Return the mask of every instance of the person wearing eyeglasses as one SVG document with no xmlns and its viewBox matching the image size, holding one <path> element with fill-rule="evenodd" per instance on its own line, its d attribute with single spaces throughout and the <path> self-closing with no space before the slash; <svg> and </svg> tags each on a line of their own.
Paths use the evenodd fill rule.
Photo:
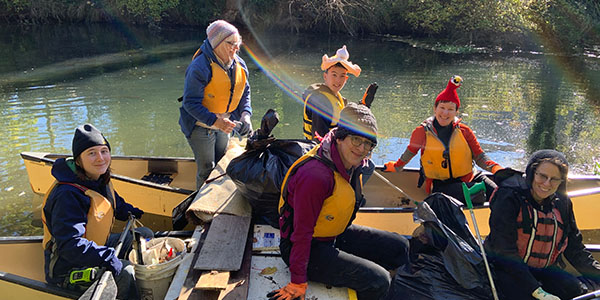
<svg viewBox="0 0 600 300">
<path fill-rule="evenodd" d="M 491 213 L 489 221 L 490 233 L 485 242 L 486 250 L 495 266 L 496 284 L 504 299 L 538 299 L 547 300 L 570 299 L 587 292 L 587 288 L 595 290 L 600 279 L 600 265 L 584 247 L 581 233 L 576 224 L 572 203 L 566 192 L 566 183 L 568 171 L 568 162 L 563 154 L 554 150 L 541 150 L 532 154 L 526 167 L 525 174 L 509 169 L 499 171 L 496 176 L 499 188 L 490 202 Z M 565 271 L 563 257 L 583 276 L 588 286 L 582 286 L 578 278 Z"/>
<path fill-rule="evenodd" d="M 350 102 L 340 113 L 340 124 L 326 134 L 320 144 L 299 159 L 290 167 L 283 181 L 281 198 L 279 203 L 280 247 L 282 258 L 289 267 L 291 274 L 291 282 L 285 286 L 268 294 L 269 300 L 304 299 L 309 280 L 337 287 L 347 287 L 355 290 L 359 299 L 382 299 L 387 292 L 391 281 L 389 270 L 395 269 L 408 261 L 408 241 L 399 234 L 351 224 L 363 199 L 361 178 L 365 159 L 377 144 L 377 123 L 369 108 Z"/>
<path fill-rule="evenodd" d="M 186 71 L 183 96 L 179 122 L 181 129 L 192 149 L 197 167 L 196 186 L 200 188 L 216 164 L 224 156 L 230 135 L 234 129 L 241 135 L 245 135 L 252 131 L 251 117 L 252 113 L 248 69 L 243 59 L 237 54 L 242 44 L 242 39 L 236 27 L 223 20 L 218 20 L 211 23 L 206 30 L 207 38 L 194 55 L 191 62 Z"/>
<path fill-rule="evenodd" d="M 494 173 L 503 168 L 499 164 L 490 159 L 481 147 L 473 131 L 457 117 L 460 106 L 460 100 L 456 91 L 463 81 L 461 77 L 455 75 L 449 81 L 446 88 L 436 97 L 434 104 L 434 115 L 428 118 L 413 131 L 407 148 L 398 160 L 385 163 L 385 172 L 397 172 L 402 171 L 404 166 L 421 150 L 421 177 L 417 186 L 421 187 L 424 181 L 427 193 L 440 192 L 451 196 L 465 203 L 461 183 L 466 182 L 469 187 L 478 182 L 484 181 L 486 188 L 486 197 L 473 198 L 473 203 L 482 203 L 490 198 L 497 185 L 481 172 L 474 170 L 473 162 L 482 169 Z"/>
</svg>

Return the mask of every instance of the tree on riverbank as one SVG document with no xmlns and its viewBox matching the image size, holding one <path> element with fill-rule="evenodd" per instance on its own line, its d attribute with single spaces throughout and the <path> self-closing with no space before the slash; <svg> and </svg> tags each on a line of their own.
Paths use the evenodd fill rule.
<svg viewBox="0 0 600 300">
<path fill-rule="evenodd" d="M 352 36 L 371 33 L 390 34 L 432 39 L 442 44 L 471 45 L 494 47 L 530 47 L 540 44 L 553 53 L 582 53 L 584 48 L 600 44 L 600 3 L 595 0 L 504 0 L 464 0 L 459 2 L 446 0 L 227 0 L 208 1 L 188 0 L 0 0 L 0 20 L 25 24 L 39 24 L 55 22 L 120 22 L 151 25 L 156 28 L 169 25 L 205 25 L 218 18 L 265 29 L 304 32 L 342 33 Z"/>
</svg>

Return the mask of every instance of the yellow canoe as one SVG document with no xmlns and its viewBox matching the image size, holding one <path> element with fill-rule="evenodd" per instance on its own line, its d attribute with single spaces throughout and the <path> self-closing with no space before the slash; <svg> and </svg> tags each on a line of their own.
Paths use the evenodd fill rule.
<svg viewBox="0 0 600 300">
<path fill-rule="evenodd" d="M 173 208 L 192 193 L 195 188 L 195 179 L 196 167 L 193 158 L 132 156 L 112 156 L 113 184 L 120 195 L 130 203 L 145 211 L 144 223 L 155 230 L 171 230 L 171 217 Z M 364 193 L 367 200 L 366 206 L 361 208 L 356 218 L 355 223 L 410 235 L 417 225 L 413 222 L 412 213 L 414 206 L 411 199 L 422 201 L 427 195 L 423 189 L 416 186 L 419 174 L 417 169 L 406 169 L 402 172 L 394 173 L 384 173 L 379 168 L 376 172 L 385 177 L 389 184 L 374 174 L 365 186 Z M 600 220 L 594 213 L 600 211 L 600 176 L 569 176 L 568 191 L 572 199 L 578 225 L 583 232 L 600 228 Z M 67 155 L 32 152 L 24 152 L 20 154 L 24 161 L 32 189 L 36 194 L 43 195 L 54 181 L 50 173 L 54 160 Z M 481 235 L 486 235 L 489 231 L 488 223 L 489 211 L 488 207 L 479 207 L 474 209 Z M 467 220 L 472 219 L 466 209 Z M 401 193 L 394 186 L 402 190 L 408 197 Z"/>
</svg>

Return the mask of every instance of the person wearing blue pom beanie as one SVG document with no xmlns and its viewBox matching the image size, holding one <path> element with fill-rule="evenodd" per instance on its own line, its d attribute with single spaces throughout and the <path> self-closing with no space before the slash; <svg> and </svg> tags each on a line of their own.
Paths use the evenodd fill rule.
<svg viewBox="0 0 600 300">
<path fill-rule="evenodd" d="M 111 148 L 107 140 L 97 128 L 90 124 L 85 124 L 76 128 L 72 144 L 73 157 L 57 159 L 53 165 L 51 173 L 56 180 L 44 197 L 42 217 L 44 229 L 44 248 L 46 281 L 51 284 L 81 292 L 85 291 L 91 282 L 82 284 L 74 284 L 69 281 L 69 275 L 75 270 L 98 267 L 111 271 L 117 284 L 119 299 L 139 299 L 135 283 L 134 268 L 127 261 L 119 259 L 124 257 L 131 244 L 131 238 L 127 238 L 118 258 L 115 249 L 119 234 L 110 234 L 115 219 L 126 221 L 130 213 L 139 219 L 143 215 L 143 211 L 127 203 L 114 189 L 110 180 Z"/>
</svg>

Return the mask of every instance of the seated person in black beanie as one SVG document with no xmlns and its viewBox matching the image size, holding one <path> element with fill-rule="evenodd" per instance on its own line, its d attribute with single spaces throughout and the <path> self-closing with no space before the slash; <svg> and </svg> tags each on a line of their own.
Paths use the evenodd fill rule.
<svg viewBox="0 0 600 300">
<path fill-rule="evenodd" d="M 130 212 L 138 219 L 142 217 L 143 211 L 125 202 L 113 188 L 110 175 L 111 154 L 110 145 L 100 131 L 89 123 L 76 128 L 72 144 L 73 158 L 61 158 L 56 160 L 51 171 L 56 180 L 47 193 L 44 202 L 42 217 L 44 228 L 44 240 L 45 272 L 47 282 L 78 291 L 84 291 L 87 287 L 83 285 L 74 285 L 69 282 L 69 276 L 73 270 L 79 270 L 91 267 L 105 268 L 113 273 L 118 289 L 117 299 L 139 299 L 135 285 L 134 268 L 128 262 L 117 257 L 114 247 L 118 240 L 120 234 L 110 234 L 114 219 L 127 220 Z M 131 239 L 123 245 L 123 250 L 129 249 L 131 242 Z M 121 251 L 122 258 L 127 251 Z"/>
</svg>

